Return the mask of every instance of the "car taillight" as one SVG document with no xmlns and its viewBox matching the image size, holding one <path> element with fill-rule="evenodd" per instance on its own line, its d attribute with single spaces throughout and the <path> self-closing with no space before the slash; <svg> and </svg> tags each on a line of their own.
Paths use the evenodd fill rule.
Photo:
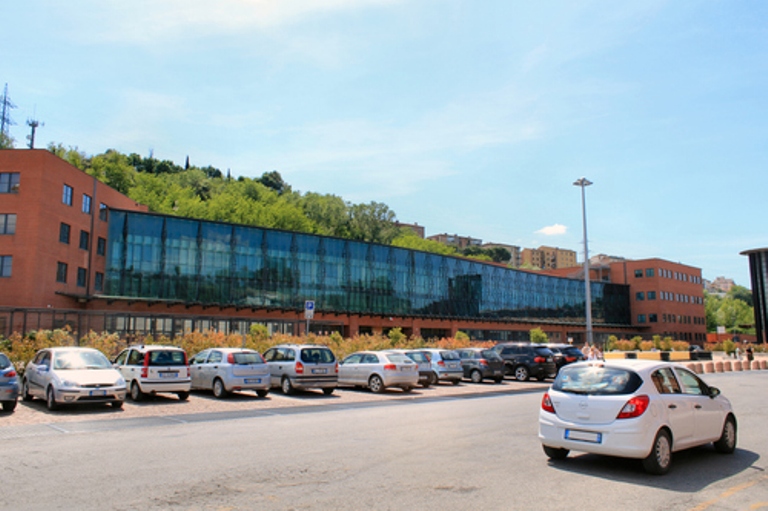
<svg viewBox="0 0 768 511">
<path fill-rule="evenodd" d="M 576 357 L 570 356 L 566 356 L 565 358 L 566 362 L 571 363 L 571 362 L 575 362 L 577 360 Z"/>
<path fill-rule="evenodd" d="M 304 372 L 304 367 L 302 363 L 298 361 L 295 364 L 295 370 L 296 374 L 303 374 Z"/>
<path fill-rule="evenodd" d="M 387 364 L 382 368 L 386 371 L 396 371 L 397 369 L 396 365 L 394 364 Z"/>
<path fill-rule="evenodd" d="M 336 362 L 335 367 L 335 372 L 338 373 L 339 371 L 339 366 L 338 362 Z"/>
<path fill-rule="evenodd" d="M 234 353 L 229 353 L 227 356 L 227 362 L 230 364 L 235 364 L 235 360 Z"/>
<path fill-rule="evenodd" d="M 541 406 L 543 410 L 551 413 L 555 413 L 555 410 L 551 401 L 550 397 L 548 393 L 545 393 L 542 399 L 542 401 Z"/>
<path fill-rule="evenodd" d="M 441 367 L 445 367 L 445 362 L 442 360 L 438 362 L 437 365 Z"/>
<path fill-rule="evenodd" d="M 4 376 L 8 378 L 12 378 L 17 376 L 17 374 L 15 370 L 12 370 L 10 371 L 4 375 Z"/>
<path fill-rule="evenodd" d="M 487 367 L 488 365 L 488 364 L 487 360 L 483 359 L 479 359 L 478 364 L 479 362 L 479 365 Z"/>
<path fill-rule="evenodd" d="M 533 358 L 534 363 L 535 363 L 541 364 L 539 363 L 544 363 L 546 362 L 546 358 L 545 357 L 537 356 Z"/>
<path fill-rule="evenodd" d="M 143 365 L 141 371 L 141 377 L 143 378 L 147 378 L 148 376 L 148 370 L 150 359 L 150 353 L 146 351 L 144 358 Z"/>
<path fill-rule="evenodd" d="M 626 403 L 617 416 L 617 419 L 635 418 L 640 416 L 647 410 L 649 403 L 649 397 L 645 395 L 641 395 L 632 398 Z"/>
</svg>

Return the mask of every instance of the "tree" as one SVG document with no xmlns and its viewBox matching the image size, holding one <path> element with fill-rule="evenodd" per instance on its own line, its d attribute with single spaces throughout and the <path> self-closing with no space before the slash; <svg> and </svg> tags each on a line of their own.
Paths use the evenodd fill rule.
<svg viewBox="0 0 768 511">
<path fill-rule="evenodd" d="M 275 170 L 275 171 L 264 173 L 258 181 L 262 184 L 274 190 L 279 194 L 282 194 L 291 191 L 291 187 L 285 182 L 279 172 Z"/>
<path fill-rule="evenodd" d="M 351 205 L 350 210 L 350 237 L 355 240 L 385 244 L 390 244 L 395 238 L 399 232 L 398 227 L 394 225 L 395 218 L 395 214 L 383 203 L 372 202 L 368 204 Z"/>
<path fill-rule="evenodd" d="M 541 328 L 537 327 L 530 330 L 529 335 L 531 343 L 539 344 L 548 343 L 548 336 Z"/>
<path fill-rule="evenodd" d="M 455 247 L 449 246 L 435 241 L 422 238 L 415 233 L 412 229 L 403 226 L 397 236 L 396 236 L 391 243 L 394 246 L 410 249 L 444 255 L 455 255 L 457 251 Z"/>
<path fill-rule="evenodd" d="M 10 149 L 14 148 L 15 140 L 11 137 L 10 136 L 5 134 L 5 133 L 0 132 L 0 149 Z"/>
<path fill-rule="evenodd" d="M 736 299 L 745 302 L 748 306 L 753 307 L 753 296 L 751 290 L 745 287 L 737 285 L 734 285 L 729 291 L 726 295 Z"/>
</svg>

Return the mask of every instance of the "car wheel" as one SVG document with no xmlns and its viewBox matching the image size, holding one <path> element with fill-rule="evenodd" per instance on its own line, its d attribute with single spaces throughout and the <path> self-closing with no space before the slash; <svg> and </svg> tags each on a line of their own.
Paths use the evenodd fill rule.
<svg viewBox="0 0 768 511">
<path fill-rule="evenodd" d="M 229 394 L 222 381 L 220 378 L 216 378 L 213 382 L 212 390 L 213 394 L 216 398 L 221 399 L 226 398 Z"/>
<path fill-rule="evenodd" d="M 2 402 L 2 407 L 4 412 L 9 412 L 9 413 L 14 411 L 17 405 L 17 401 L 13 400 L 15 401 L 6 401 Z"/>
<path fill-rule="evenodd" d="M 438 385 L 439 383 L 439 376 L 435 373 L 433 372 L 431 376 L 431 380 L 430 381 L 431 385 Z"/>
<path fill-rule="evenodd" d="M 52 411 L 57 410 L 58 406 L 55 399 L 55 393 L 53 387 L 49 386 L 46 393 L 46 405 L 48 410 Z"/>
<path fill-rule="evenodd" d="M 333 394 L 334 390 L 334 388 L 322 388 L 324 395 L 328 396 Z"/>
<path fill-rule="evenodd" d="M 481 372 L 477 370 L 473 370 L 470 375 L 470 378 L 473 383 L 482 383 L 483 379 L 482 373 Z"/>
<path fill-rule="evenodd" d="M 269 392 L 268 390 L 264 389 L 260 389 L 256 390 L 257 397 L 263 398 L 267 396 Z"/>
<path fill-rule="evenodd" d="M 29 385 L 27 379 L 25 378 L 22 382 L 22 399 L 27 402 L 29 402 L 33 400 L 33 396 L 30 394 L 29 389 Z"/>
<path fill-rule="evenodd" d="M 283 377 L 281 384 L 282 392 L 286 395 L 290 395 L 294 393 L 294 389 L 289 378 L 286 376 L 287 377 Z"/>
<path fill-rule="evenodd" d="M 714 444 L 716 450 L 721 453 L 730 454 L 735 451 L 737 440 L 737 429 L 736 422 L 733 416 L 728 416 L 724 424 L 721 436 Z"/>
<path fill-rule="evenodd" d="M 643 465 L 645 469 L 649 474 L 658 475 L 663 475 L 667 473 L 671 466 L 672 454 L 670 434 L 663 429 L 658 432 L 654 441 L 652 449 L 649 455 L 643 461 Z"/>
<path fill-rule="evenodd" d="M 368 385 L 371 391 L 375 393 L 380 393 L 385 390 L 385 386 L 381 378 L 377 375 L 372 375 L 369 380 Z"/>
<path fill-rule="evenodd" d="M 404 386 L 406 387 L 402 387 L 402 391 L 406 393 L 410 393 L 412 391 L 412 387 L 408 386 Z"/>
<path fill-rule="evenodd" d="M 493 379 L 496 384 L 498 384 L 502 383 L 503 379 L 503 377 L 497 377 Z"/>
<path fill-rule="evenodd" d="M 566 458 L 569 453 L 569 449 L 560 448 L 556 448 L 544 445 L 543 444 L 543 449 L 545 453 L 550 459 L 555 460 L 561 460 Z"/>
<path fill-rule="evenodd" d="M 115 400 L 111 402 L 111 407 L 115 409 L 122 409 L 124 402 L 125 401 L 119 400 Z"/>
<path fill-rule="evenodd" d="M 457 385 L 456 386 L 460 385 L 461 381 L 460 379 L 456 379 L 452 381 L 453 385 Z"/>
<path fill-rule="evenodd" d="M 421 384 L 422 389 L 423 388 L 429 388 L 431 385 L 431 377 L 426 381 Z"/>
<path fill-rule="evenodd" d="M 131 383 L 130 391 L 130 395 L 133 401 L 138 402 L 143 400 L 145 394 L 141 390 L 137 382 L 135 381 Z"/>
<path fill-rule="evenodd" d="M 545 381 L 546 377 L 542 375 L 536 377 L 537 381 L 541 382 Z"/>
<path fill-rule="evenodd" d="M 526 366 L 519 366 L 515 368 L 514 372 L 515 378 L 519 381 L 528 381 L 529 377 L 529 372 Z"/>
<path fill-rule="evenodd" d="M 189 396 L 190 396 L 190 392 L 184 391 L 180 392 L 178 392 L 176 393 L 179 400 L 184 401 L 188 400 Z"/>
</svg>

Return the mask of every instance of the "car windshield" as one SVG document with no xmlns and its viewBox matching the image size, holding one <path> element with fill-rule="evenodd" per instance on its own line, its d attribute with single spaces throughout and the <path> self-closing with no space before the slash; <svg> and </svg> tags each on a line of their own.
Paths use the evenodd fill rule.
<svg viewBox="0 0 768 511">
<path fill-rule="evenodd" d="M 333 363 L 335 360 L 333 353 L 327 348 L 306 348 L 301 351 L 301 361 L 307 363 Z"/>
<path fill-rule="evenodd" d="M 444 360 L 460 360 L 460 356 L 456 352 L 450 351 L 445 351 L 441 352 L 441 355 Z"/>
<path fill-rule="evenodd" d="M 265 363 L 260 354 L 252 352 L 239 352 L 237 353 L 233 353 L 234 363 L 239 365 L 256 364 L 260 364 Z"/>
<path fill-rule="evenodd" d="M 112 367 L 108 359 L 101 353 L 97 351 L 83 350 L 73 350 L 55 353 L 54 357 L 53 368 L 56 370 L 72 370 L 95 369 L 107 369 Z"/>
<path fill-rule="evenodd" d="M 182 366 L 186 365 L 186 358 L 184 352 L 180 350 L 153 350 L 149 352 L 149 366 Z"/>
<path fill-rule="evenodd" d="M 616 395 L 631 394 L 641 386 L 642 380 L 637 373 L 622 368 L 608 367 L 590 364 L 578 366 L 569 365 L 560 370 L 552 388 L 559 391 L 570 393 L 593 395 Z"/>
</svg>

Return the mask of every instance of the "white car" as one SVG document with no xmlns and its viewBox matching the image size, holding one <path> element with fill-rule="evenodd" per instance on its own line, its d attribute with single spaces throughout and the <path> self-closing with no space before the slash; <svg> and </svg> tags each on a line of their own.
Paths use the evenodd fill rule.
<svg viewBox="0 0 768 511">
<path fill-rule="evenodd" d="M 83 347 L 53 347 L 39 350 L 33 359 L 27 364 L 22 381 L 22 396 L 25 401 L 30 401 L 36 397 L 45 399 L 48 410 L 54 410 L 63 404 L 109 403 L 115 408 L 122 408 L 126 395 L 126 382 L 119 372 L 113 368 L 106 356 L 96 349 Z"/>
<path fill-rule="evenodd" d="M 554 460 L 566 458 L 570 450 L 603 455 L 641 459 L 647 472 L 660 475 L 669 471 L 673 452 L 710 443 L 720 452 L 731 453 L 735 450 L 737 438 L 737 422 L 730 403 L 717 388 L 709 386 L 695 374 L 682 366 L 668 362 L 626 359 L 575 363 L 563 367 L 551 387 L 543 396 L 539 417 L 539 438 L 548 457 Z"/>
</svg>

